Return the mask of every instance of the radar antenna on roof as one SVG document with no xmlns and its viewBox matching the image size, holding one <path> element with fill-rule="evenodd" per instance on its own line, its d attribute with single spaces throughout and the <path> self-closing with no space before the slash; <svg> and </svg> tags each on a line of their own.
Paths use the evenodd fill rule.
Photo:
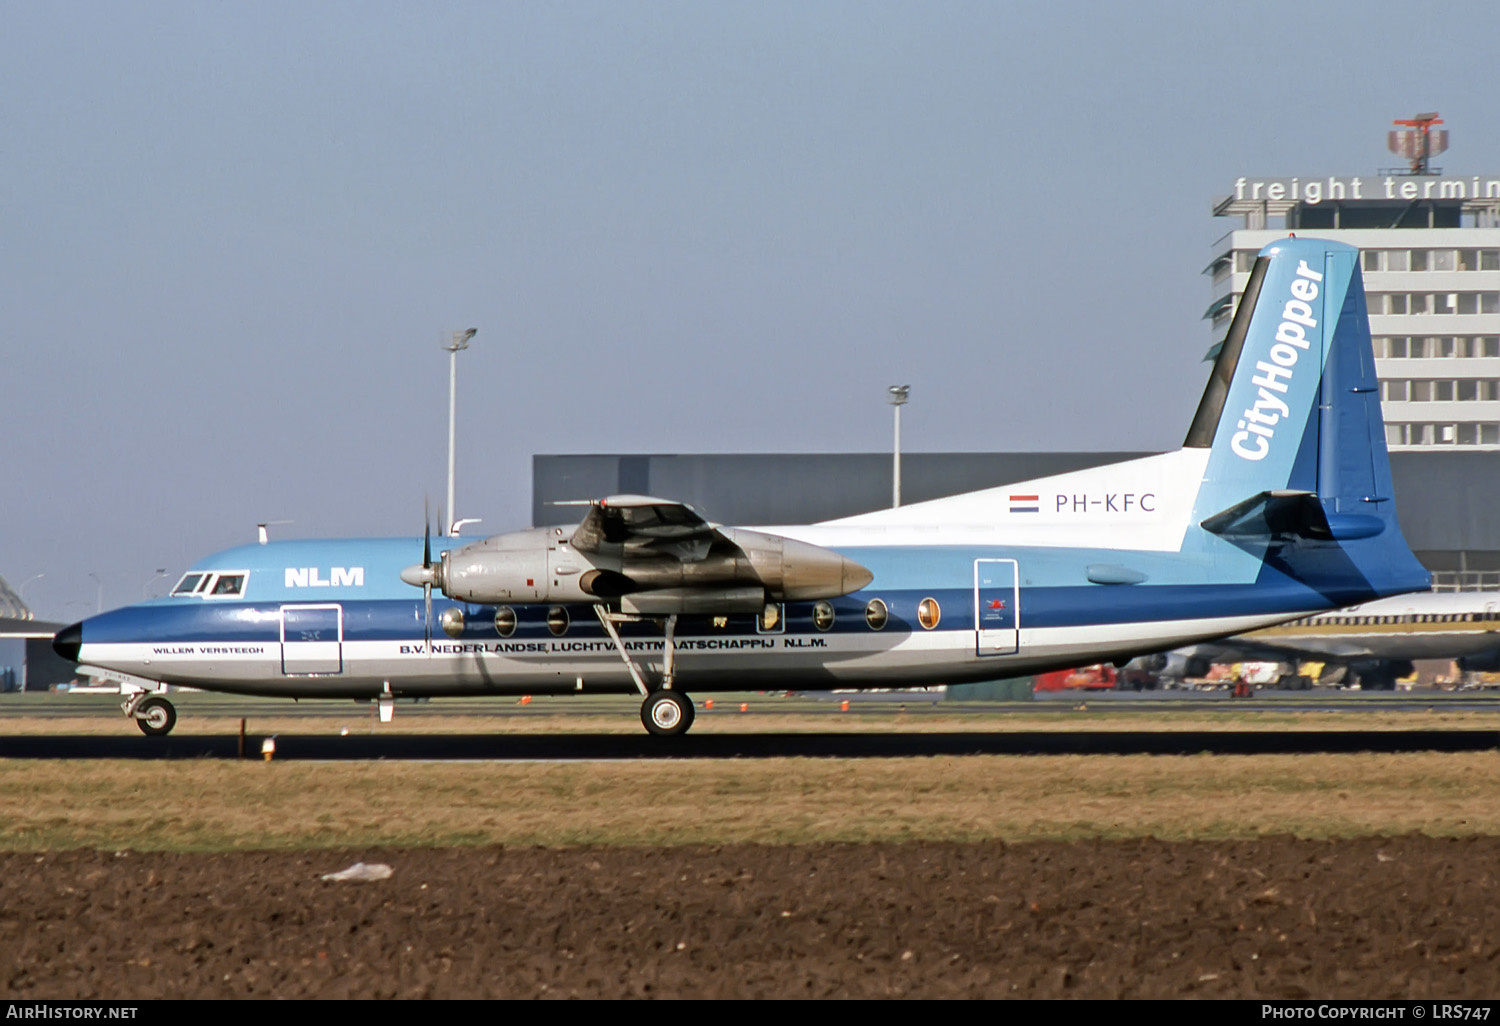
<svg viewBox="0 0 1500 1026">
<path fill-rule="evenodd" d="M 1445 151 L 1448 146 L 1448 130 L 1431 131 L 1432 126 L 1444 124 L 1437 112 L 1419 114 L 1410 119 L 1400 119 L 1393 121 L 1393 125 L 1405 127 L 1405 131 L 1388 131 L 1388 149 L 1393 153 L 1406 159 L 1409 163 L 1411 175 L 1429 175 L 1440 174 L 1441 170 L 1430 167 L 1431 158 Z"/>
</svg>

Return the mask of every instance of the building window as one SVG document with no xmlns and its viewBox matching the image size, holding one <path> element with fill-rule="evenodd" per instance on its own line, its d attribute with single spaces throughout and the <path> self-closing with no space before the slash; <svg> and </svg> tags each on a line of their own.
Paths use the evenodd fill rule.
<svg viewBox="0 0 1500 1026">
<path fill-rule="evenodd" d="M 1382 382 L 1382 401 L 1408 401 L 1409 393 L 1409 382 L 1404 380 L 1387 380 Z"/>
</svg>

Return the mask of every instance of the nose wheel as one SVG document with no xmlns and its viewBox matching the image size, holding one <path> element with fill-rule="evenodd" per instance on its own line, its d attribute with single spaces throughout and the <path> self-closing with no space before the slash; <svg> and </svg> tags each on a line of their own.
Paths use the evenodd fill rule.
<svg viewBox="0 0 1500 1026">
<path fill-rule="evenodd" d="M 652 734 L 658 736 L 679 736 L 685 734 L 691 726 L 694 718 L 694 705 L 689 697 L 679 692 L 670 690 L 657 690 L 647 697 L 643 704 L 641 713 L 643 725 Z"/>
<path fill-rule="evenodd" d="M 163 736 L 171 732 L 176 722 L 175 708 L 168 699 L 152 696 L 140 700 L 129 712 L 142 732 L 148 736 Z"/>
</svg>

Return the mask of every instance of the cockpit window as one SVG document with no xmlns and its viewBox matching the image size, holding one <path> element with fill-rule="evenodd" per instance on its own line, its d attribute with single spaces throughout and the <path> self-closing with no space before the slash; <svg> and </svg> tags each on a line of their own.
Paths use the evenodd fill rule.
<svg viewBox="0 0 1500 1026">
<path fill-rule="evenodd" d="M 219 574 L 207 593 L 211 597 L 234 597 L 243 593 L 247 574 L 240 572 Z"/>
<path fill-rule="evenodd" d="M 185 595 L 193 593 L 203 582 L 207 575 L 200 573 L 189 573 L 184 575 L 170 594 L 175 595 Z"/>
</svg>

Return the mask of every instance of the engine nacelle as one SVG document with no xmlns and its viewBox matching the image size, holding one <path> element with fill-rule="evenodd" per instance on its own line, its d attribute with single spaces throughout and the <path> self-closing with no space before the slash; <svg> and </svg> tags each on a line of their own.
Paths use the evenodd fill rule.
<svg viewBox="0 0 1500 1026">
<path fill-rule="evenodd" d="M 595 597 L 582 588 L 582 578 L 595 567 L 586 557 L 568 548 L 555 545 L 556 535 L 553 529 L 539 528 L 494 536 L 446 551 L 431 571 L 431 583 L 449 598 L 483 604 L 597 601 Z M 403 580 L 420 586 L 423 570 L 419 565 L 402 572 Z"/>
<path fill-rule="evenodd" d="M 834 551 L 784 537 L 740 529 L 722 529 L 723 537 L 733 544 L 698 559 L 621 546 L 587 554 L 571 547 L 555 528 L 539 528 L 490 537 L 446 552 L 433 567 L 411 566 L 402 573 L 403 580 L 418 587 L 428 582 L 450 598 L 479 604 L 626 601 L 642 614 L 681 612 L 725 613 L 758 610 L 767 601 L 808 601 L 841 596 L 862 588 L 874 578 L 869 570 Z"/>
<path fill-rule="evenodd" d="M 710 555 L 703 560 L 685 561 L 667 557 L 622 557 L 618 571 L 642 589 L 703 588 L 732 585 L 759 585 L 772 601 L 805 601 L 837 597 L 859 590 L 873 580 L 873 574 L 864 567 L 832 550 L 776 535 L 740 529 L 723 529 L 723 534 L 740 550 L 735 555 Z"/>
</svg>

